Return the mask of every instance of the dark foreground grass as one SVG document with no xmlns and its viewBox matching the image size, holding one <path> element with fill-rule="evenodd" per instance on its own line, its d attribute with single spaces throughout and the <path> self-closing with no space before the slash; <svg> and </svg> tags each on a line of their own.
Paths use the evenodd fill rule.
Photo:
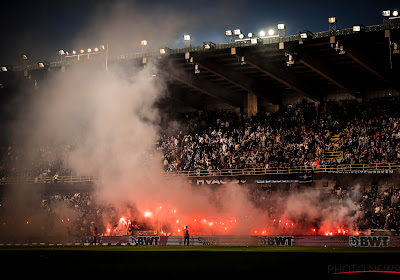
<svg viewBox="0 0 400 280">
<path fill-rule="evenodd" d="M 184 277 L 203 279 L 220 277 L 224 279 L 237 276 L 246 279 L 255 278 L 268 278 L 273 275 L 278 276 L 282 279 L 298 279 L 304 277 L 311 279 L 351 279 L 362 276 L 362 279 L 396 279 L 400 279 L 400 274 L 388 273 L 382 273 L 382 271 L 400 272 L 400 248 L 361 248 L 339 247 L 228 247 L 214 246 L 120 246 L 66 247 L 14 247 L 0 247 L 1 266 L 3 271 L 15 269 L 15 265 L 20 268 L 16 272 L 29 275 L 53 276 L 60 274 L 63 276 L 74 275 L 80 279 L 84 276 L 91 277 L 100 277 L 108 275 L 115 277 L 119 276 L 159 278 Z M 377 271 L 373 273 L 356 273 L 336 274 L 334 273 L 361 271 Z"/>
</svg>

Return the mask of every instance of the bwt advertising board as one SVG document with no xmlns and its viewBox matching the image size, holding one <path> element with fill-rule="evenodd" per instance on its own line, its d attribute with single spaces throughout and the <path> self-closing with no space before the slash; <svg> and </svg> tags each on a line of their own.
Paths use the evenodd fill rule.
<svg viewBox="0 0 400 280">
<path fill-rule="evenodd" d="M 389 240 L 389 236 L 350 236 L 349 239 L 349 243 L 350 247 L 388 247 Z"/>
</svg>

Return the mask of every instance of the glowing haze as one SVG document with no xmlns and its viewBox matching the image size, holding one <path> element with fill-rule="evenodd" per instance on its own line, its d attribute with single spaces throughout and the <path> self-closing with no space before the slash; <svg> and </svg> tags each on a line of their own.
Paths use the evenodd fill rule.
<svg viewBox="0 0 400 280">
<path fill-rule="evenodd" d="M 120 227 L 110 229 L 116 222 L 113 217 L 105 215 L 103 223 L 107 228 L 99 229 L 103 234 L 125 234 L 127 220 L 134 218 L 140 222 L 145 222 L 160 233 L 179 234 L 186 224 L 194 234 L 269 234 L 273 232 L 267 224 L 267 211 L 257 208 L 249 198 L 248 188 L 231 182 L 216 189 L 194 186 L 183 178 L 164 178 L 161 160 L 162 156 L 156 148 L 157 137 L 161 131 L 160 116 L 156 103 L 165 96 L 166 82 L 159 76 L 153 77 L 152 66 L 140 67 L 121 63 L 111 65 L 106 72 L 103 64 L 83 64 L 76 67 L 67 68 L 64 72 L 50 73 L 47 77 L 32 94 L 32 98 L 25 104 L 24 123 L 17 125 L 24 131 L 14 131 L 18 141 L 23 142 L 27 155 L 33 147 L 50 145 L 61 150 L 68 146 L 70 151 L 63 155 L 63 160 L 76 174 L 98 176 L 95 186 L 95 198 L 97 204 L 111 205 L 116 209 Z M 314 220 L 323 205 L 316 203 L 318 198 L 311 193 L 298 197 L 291 197 L 278 203 L 287 228 L 300 216 Z M 92 27 L 88 28 L 91 32 L 97 31 L 97 39 L 114 38 L 115 49 L 122 49 L 131 43 L 126 37 L 118 47 L 118 40 L 130 28 L 135 35 L 135 20 L 131 21 L 126 11 L 122 12 L 124 5 L 120 6 L 105 17 L 106 22 L 113 23 L 98 30 Z M 164 24 L 162 39 L 183 26 L 174 21 L 162 21 L 173 25 Z M 148 18 L 145 30 L 152 30 Z M 65 211 L 64 206 L 59 208 L 60 218 Z M 137 43 L 144 38 L 132 35 Z M 336 217 L 338 212 L 333 211 L 327 214 Z M 314 203 L 317 208 L 306 208 Z M 136 14 L 135 19 L 144 18 Z M 174 17 L 168 12 L 168 18 Z M 149 36 L 158 37 L 148 32 Z M 155 31 L 159 26 L 153 26 Z"/>
</svg>

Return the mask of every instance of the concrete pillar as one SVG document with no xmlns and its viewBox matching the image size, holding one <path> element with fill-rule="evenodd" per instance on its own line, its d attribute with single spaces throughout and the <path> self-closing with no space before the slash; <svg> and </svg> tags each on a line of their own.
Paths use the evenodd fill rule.
<svg viewBox="0 0 400 280">
<path fill-rule="evenodd" d="M 254 93 L 250 92 L 248 92 L 247 95 L 247 116 L 256 115 L 258 111 L 258 106 L 257 97 Z"/>
</svg>

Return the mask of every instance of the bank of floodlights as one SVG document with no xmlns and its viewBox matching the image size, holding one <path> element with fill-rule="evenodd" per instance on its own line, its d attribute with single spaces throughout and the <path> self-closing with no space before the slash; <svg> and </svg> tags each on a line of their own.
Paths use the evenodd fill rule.
<svg viewBox="0 0 400 280">
<path fill-rule="evenodd" d="M 399 14 L 398 10 L 392 10 L 394 11 L 388 10 L 386 10 L 382 12 L 382 16 L 385 17 L 398 17 L 399 15 Z"/>
<path fill-rule="evenodd" d="M 400 18 L 399 15 L 399 11 L 397 10 L 386 10 L 382 11 L 383 20 L 383 24 L 390 24 L 392 20 Z"/>
</svg>

